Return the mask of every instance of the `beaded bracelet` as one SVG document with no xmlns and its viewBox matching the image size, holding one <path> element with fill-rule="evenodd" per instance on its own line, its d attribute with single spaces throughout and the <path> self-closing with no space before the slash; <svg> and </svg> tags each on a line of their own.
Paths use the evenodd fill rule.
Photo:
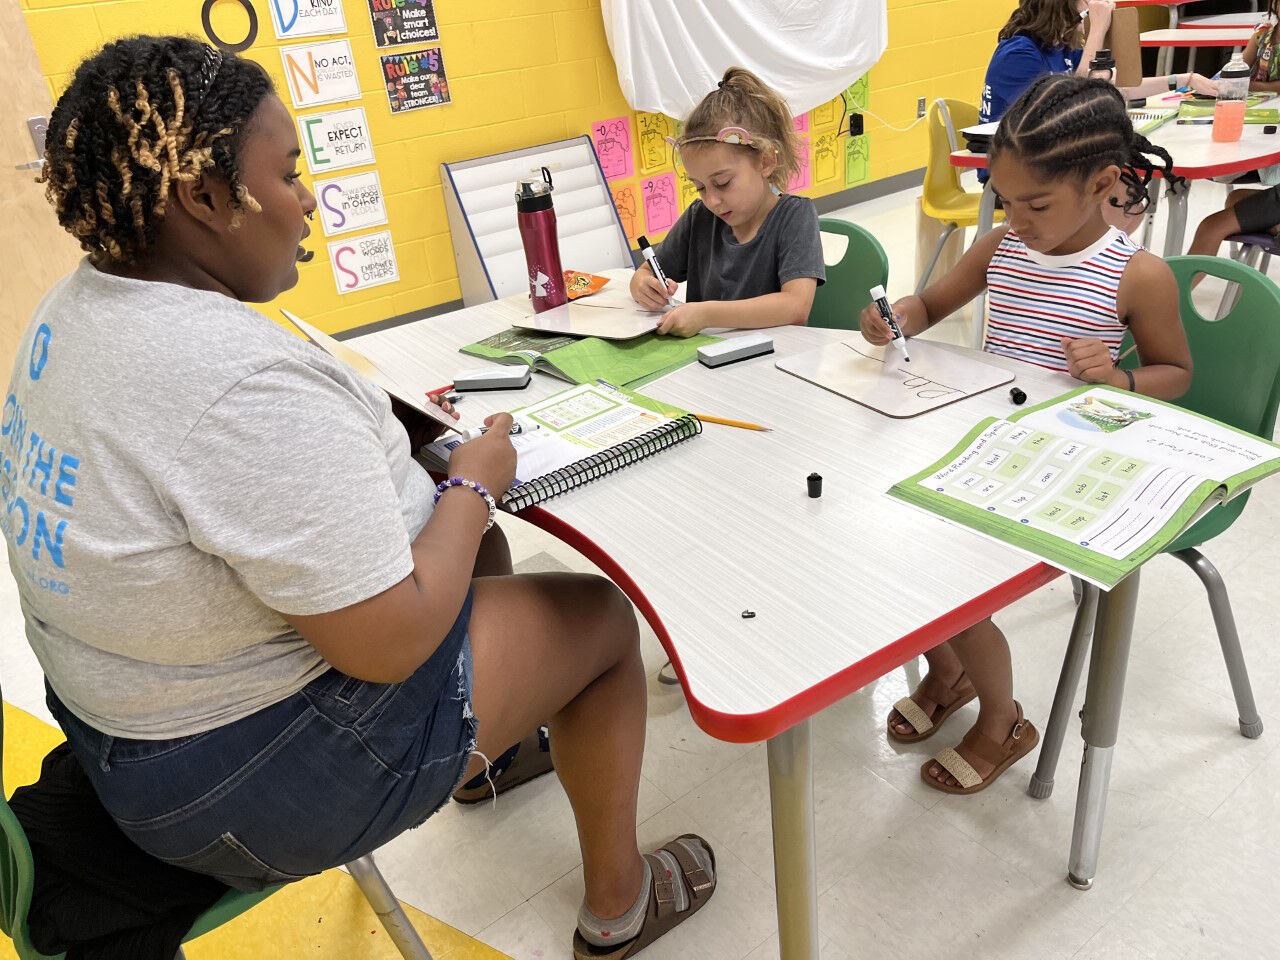
<svg viewBox="0 0 1280 960">
<path fill-rule="evenodd" d="M 475 482 L 459 476 L 453 476 L 442 482 L 437 486 L 433 504 L 437 504 L 445 491 L 452 487 L 466 487 L 473 490 L 484 499 L 488 507 L 488 520 L 485 528 L 486 532 L 492 527 L 495 521 L 497 506 L 494 498 L 484 486 Z"/>
</svg>

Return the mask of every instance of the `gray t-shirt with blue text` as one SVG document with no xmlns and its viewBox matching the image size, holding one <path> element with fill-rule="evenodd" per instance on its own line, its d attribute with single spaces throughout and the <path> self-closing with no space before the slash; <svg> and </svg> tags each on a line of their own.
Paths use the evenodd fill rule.
<svg viewBox="0 0 1280 960">
<path fill-rule="evenodd" d="M 288 697 L 328 668 L 316 650 L 291 629 L 282 614 L 316 614 L 345 607 L 389 588 L 412 571 L 410 544 L 430 515 L 431 479 L 411 457 L 407 436 L 384 393 L 344 365 L 235 300 L 216 293 L 107 275 L 85 261 L 44 297 L 22 339 L 0 419 L 0 522 L 32 646 L 54 691 L 74 714 L 106 734 L 147 740 L 184 736 L 231 722 Z"/>
</svg>

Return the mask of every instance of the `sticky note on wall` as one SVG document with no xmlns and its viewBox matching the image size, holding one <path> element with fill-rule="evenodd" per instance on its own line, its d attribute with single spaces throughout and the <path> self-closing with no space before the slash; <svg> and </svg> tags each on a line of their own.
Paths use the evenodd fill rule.
<svg viewBox="0 0 1280 960">
<path fill-rule="evenodd" d="M 838 180 L 841 174 L 844 161 L 842 145 L 836 132 L 827 132 L 819 135 L 814 142 L 812 169 L 812 183 L 820 185 L 831 183 Z"/>
<path fill-rule="evenodd" d="M 679 193 L 679 202 L 681 213 L 698 197 L 697 190 L 692 181 L 682 173 L 679 177 L 678 181 Z"/>
<path fill-rule="evenodd" d="M 618 214 L 622 222 L 624 231 L 629 241 L 634 243 L 636 238 L 645 233 L 645 228 L 641 206 L 634 181 L 620 184 L 610 184 L 610 188 Z"/>
<path fill-rule="evenodd" d="M 607 181 L 630 177 L 634 174 L 633 145 L 630 117 L 623 116 L 597 122 L 592 124 L 591 132 L 597 155 Z"/>
<path fill-rule="evenodd" d="M 648 178 L 642 181 L 641 190 L 643 199 L 645 220 L 648 232 L 659 233 L 667 231 L 677 218 L 678 201 L 674 174 L 669 173 L 660 176 Z"/>
<path fill-rule="evenodd" d="M 848 187 L 867 181 L 869 174 L 869 159 L 870 145 L 867 135 L 849 138 L 845 143 L 845 180 Z"/>
<path fill-rule="evenodd" d="M 791 176 L 787 188 L 788 193 L 798 193 L 808 189 L 811 183 L 810 148 L 810 141 L 808 137 L 800 137 L 799 141 L 798 158 L 800 166 L 797 172 Z"/>
<path fill-rule="evenodd" d="M 841 98 L 837 97 L 831 101 L 814 108 L 810 113 L 812 125 L 816 127 L 828 126 L 835 123 L 840 114 L 840 102 Z"/>
<path fill-rule="evenodd" d="M 660 114 L 637 112 L 639 166 L 641 175 L 649 176 L 671 168 L 672 164 L 672 149 L 666 138 L 673 135 L 674 123 L 672 119 Z"/>
</svg>

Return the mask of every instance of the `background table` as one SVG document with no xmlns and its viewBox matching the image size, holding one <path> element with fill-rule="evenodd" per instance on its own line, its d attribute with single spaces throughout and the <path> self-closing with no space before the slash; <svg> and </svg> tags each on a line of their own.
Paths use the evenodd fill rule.
<svg viewBox="0 0 1280 960">
<path fill-rule="evenodd" d="M 673 659 L 695 721 L 712 737 L 739 742 L 768 741 L 780 936 L 785 960 L 813 960 L 817 955 L 810 716 L 1059 575 L 1058 571 L 881 495 L 888 487 L 943 455 L 980 418 L 1012 412 L 1006 386 L 908 420 L 894 421 L 776 369 L 772 355 L 711 371 L 695 363 L 645 388 L 644 393 L 695 411 L 772 425 L 774 432 L 762 433 L 708 424 L 704 435 L 523 514 L 581 550 L 627 591 Z M 476 361 L 456 353 L 460 346 L 506 328 L 487 306 L 478 307 L 369 334 L 349 341 L 400 380 L 430 389 Z M 460 409 L 466 421 L 543 398 L 567 385 L 539 374 L 525 391 L 470 395 Z M 1013 369 L 1032 403 L 1077 386 L 1069 377 L 991 356 L 988 361 Z M 779 356 L 858 335 L 852 332 L 790 327 L 771 330 Z M 815 470 L 825 478 L 822 498 L 807 498 L 805 477 Z"/>
</svg>

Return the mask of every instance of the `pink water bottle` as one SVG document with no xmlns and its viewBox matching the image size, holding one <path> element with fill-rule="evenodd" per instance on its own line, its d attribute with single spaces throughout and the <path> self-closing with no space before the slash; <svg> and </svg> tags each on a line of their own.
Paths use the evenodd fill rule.
<svg viewBox="0 0 1280 960">
<path fill-rule="evenodd" d="M 559 249 L 555 214 L 551 195 L 553 186 L 549 170 L 543 167 L 540 178 L 529 178 L 518 180 L 516 188 L 516 197 L 519 229 L 526 258 L 531 300 L 536 314 L 564 304 L 567 300 Z"/>
</svg>

